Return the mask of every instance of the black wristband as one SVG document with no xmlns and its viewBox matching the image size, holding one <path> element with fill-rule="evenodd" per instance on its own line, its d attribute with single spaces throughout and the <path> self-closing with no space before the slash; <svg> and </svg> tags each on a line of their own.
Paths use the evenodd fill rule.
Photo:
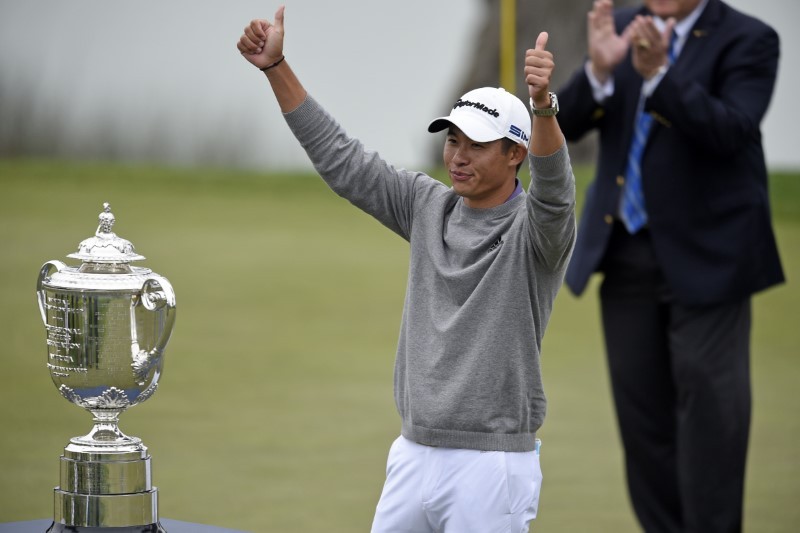
<svg viewBox="0 0 800 533">
<path fill-rule="evenodd" d="M 265 67 L 258 69 L 264 72 L 272 68 L 277 66 L 284 61 L 285 57 L 286 56 L 282 56 L 279 60 Z"/>
</svg>

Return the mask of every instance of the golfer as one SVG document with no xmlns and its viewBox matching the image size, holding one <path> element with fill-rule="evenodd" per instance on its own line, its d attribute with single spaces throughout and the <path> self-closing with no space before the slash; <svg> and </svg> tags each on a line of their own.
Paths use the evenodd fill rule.
<svg viewBox="0 0 800 533">
<path fill-rule="evenodd" d="M 546 415 L 539 356 L 542 338 L 575 241 L 574 179 L 564 138 L 555 118 L 558 99 L 548 90 L 554 65 L 552 54 L 546 50 L 548 35 L 543 32 L 526 55 L 524 70 L 534 116 L 518 98 L 499 88 L 478 88 L 460 97 L 448 115 L 431 121 L 428 132 L 444 132 L 443 160 L 453 186 L 449 187 L 424 174 L 396 168 L 354 139 L 303 88 L 284 54 L 284 7 L 280 7 L 273 22 L 253 19 L 236 45 L 245 59 L 264 72 L 290 128 L 329 187 L 410 243 L 410 266 L 395 366 L 394 392 L 402 430 L 389 452 L 386 481 L 374 517 L 372 532 L 525 532 L 536 515 L 542 478 L 536 433 Z M 527 157 L 531 173 L 531 186 L 525 192 L 515 175 Z"/>
</svg>

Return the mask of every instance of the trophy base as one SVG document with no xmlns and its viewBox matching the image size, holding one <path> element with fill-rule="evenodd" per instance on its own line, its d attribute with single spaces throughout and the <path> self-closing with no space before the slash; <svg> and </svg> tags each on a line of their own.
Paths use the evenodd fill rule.
<svg viewBox="0 0 800 533">
<path fill-rule="evenodd" d="M 53 522 L 45 533 L 166 533 L 166 530 L 158 523 L 141 526 L 115 527 L 100 527 L 78 526 L 72 526 Z"/>
<path fill-rule="evenodd" d="M 158 533 L 164 531 L 158 520 L 158 492 L 151 482 L 150 455 L 140 441 L 134 446 L 135 452 L 127 446 L 88 446 L 73 439 L 65 449 L 60 461 L 60 486 L 54 489 L 54 519 L 49 532 L 75 532 Z"/>
</svg>

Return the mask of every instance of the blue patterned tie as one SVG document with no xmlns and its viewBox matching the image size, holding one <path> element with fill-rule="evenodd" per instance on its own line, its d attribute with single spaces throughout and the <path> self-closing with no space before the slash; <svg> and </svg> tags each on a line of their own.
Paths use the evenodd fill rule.
<svg viewBox="0 0 800 533">
<path fill-rule="evenodd" d="M 648 219 L 642 185 L 641 165 L 642 157 L 653 120 L 652 114 L 644 113 L 644 98 L 640 97 L 637 108 L 634 132 L 628 157 L 625 173 L 625 185 L 620 206 L 620 216 L 630 234 L 634 234 L 646 224 Z M 668 61 L 671 66 L 675 59 L 675 51 L 676 35 L 673 30 L 668 55 Z"/>
</svg>

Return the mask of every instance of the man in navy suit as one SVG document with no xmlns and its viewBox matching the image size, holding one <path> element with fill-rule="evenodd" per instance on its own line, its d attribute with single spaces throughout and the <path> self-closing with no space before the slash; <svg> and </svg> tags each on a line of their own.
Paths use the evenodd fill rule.
<svg viewBox="0 0 800 533">
<path fill-rule="evenodd" d="M 645 0 L 642 7 L 614 9 L 611 0 L 596 0 L 588 16 L 589 53 L 587 61 L 559 93 L 559 122 L 568 141 L 597 128 L 600 146 L 595 180 L 588 190 L 573 257 L 566 276 L 567 286 L 580 295 L 593 272 L 602 272 L 601 308 L 611 382 L 623 446 L 629 492 L 636 515 L 646 532 L 728 532 L 741 531 L 745 468 L 751 408 L 749 358 L 751 295 L 784 280 L 771 223 L 760 125 L 772 95 L 778 67 L 779 39 L 773 28 L 735 10 L 720 0 Z"/>
</svg>

